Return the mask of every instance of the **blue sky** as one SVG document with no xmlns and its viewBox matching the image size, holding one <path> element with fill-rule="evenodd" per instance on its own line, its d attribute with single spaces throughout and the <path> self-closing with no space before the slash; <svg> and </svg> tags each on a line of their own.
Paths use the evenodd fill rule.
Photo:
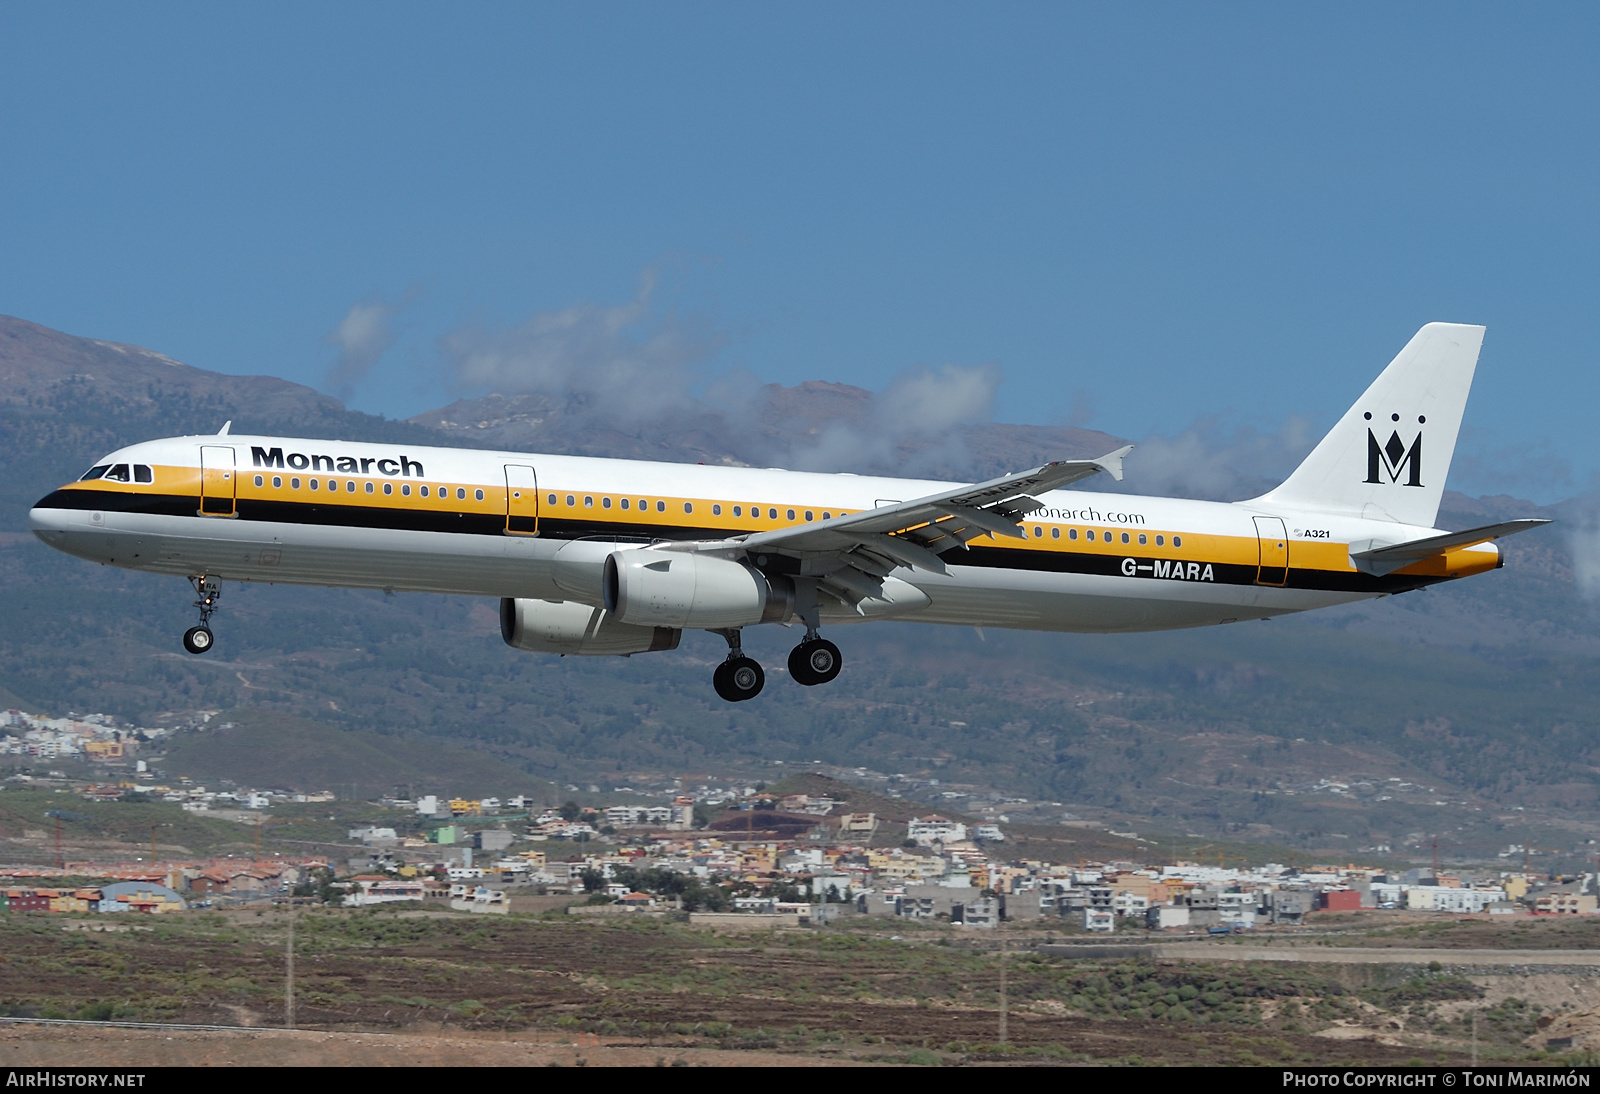
<svg viewBox="0 0 1600 1094">
<path fill-rule="evenodd" d="M 790 383 L 815 377 L 884 389 L 909 368 L 951 366 L 1000 376 L 993 415 L 1012 422 L 1078 422 L 1137 439 L 1207 426 L 1222 444 L 1237 430 L 1271 433 L 1292 417 L 1327 426 L 1424 321 L 1484 322 L 1490 330 L 1452 484 L 1551 500 L 1586 488 L 1600 468 L 1596 198 L 1600 193 L 1600 8 L 1576 5 L 758 5 L 10 4 L 0 7 L 0 310 L 80 335 L 137 343 L 209 369 L 278 375 L 343 393 L 356 408 L 403 417 L 484 388 L 459 351 L 575 313 L 622 325 L 624 339 L 663 349 L 687 384 L 710 385 L 730 373 Z M 357 308 L 379 327 L 335 378 L 335 333 Z"/>
</svg>

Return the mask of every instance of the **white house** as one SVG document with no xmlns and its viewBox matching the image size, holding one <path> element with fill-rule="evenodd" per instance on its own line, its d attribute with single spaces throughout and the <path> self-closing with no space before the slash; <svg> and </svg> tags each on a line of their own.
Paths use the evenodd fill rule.
<svg viewBox="0 0 1600 1094">
<path fill-rule="evenodd" d="M 935 815 L 925 818 L 912 818 L 908 825 L 908 837 L 911 841 L 923 845 L 961 841 L 968 837 L 967 825 Z"/>
</svg>

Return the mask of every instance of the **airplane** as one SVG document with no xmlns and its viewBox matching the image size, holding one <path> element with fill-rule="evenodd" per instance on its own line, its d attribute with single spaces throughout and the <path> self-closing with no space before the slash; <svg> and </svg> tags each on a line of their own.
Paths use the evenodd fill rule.
<svg viewBox="0 0 1600 1094">
<path fill-rule="evenodd" d="M 151 440 L 114 451 L 31 508 L 31 527 L 50 547 L 103 564 L 189 578 L 200 620 L 182 638 L 191 654 L 208 651 L 223 580 L 499 597 L 502 637 L 516 649 L 559 655 L 630 655 L 676 649 L 685 628 L 715 632 L 728 642 L 712 686 L 727 701 L 747 701 L 763 691 L 765 670 L 742 650 L 742 628 L 763 624 L 804 625 L 786 666 L 793 681 L 811 687 L 836 679 L 844 659 L 822 627 L 876 620 L 1076 632 L 1127 632 L 1197 627 L 1272 617 L 1394 594 L 1495 569 L 1504 562 L 1494 541 L 1548 522 L 1524 518 L 1456 532 L 1433 527 L 1484 334 L 1483 326 L 1430 323 L 1417 333 L 1286 481 L 1260 498 L 1224 503 L 1064 489 L 1101 472 L 1121 481 L 1127 446 L 1093 460 L 1065 460 L 977 484 L 325 440 L 219 434 Z"/>
</svg>

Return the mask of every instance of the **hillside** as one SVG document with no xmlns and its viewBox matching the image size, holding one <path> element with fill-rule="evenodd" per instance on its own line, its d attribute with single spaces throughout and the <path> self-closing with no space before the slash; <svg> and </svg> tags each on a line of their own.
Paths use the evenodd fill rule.
<svg viewBox="0 0 1600 1094">
<path fill-rule="evenodd" d="M 297 384 L 270 377 L 237 377 L 195 368 L 143 348 L 71 336 L 19 319 L 0 315 L 0 532 L 25 530 L 27 507 L 49 489 L 80 474 L 95 458 L 116 447 L 152 437 L 214 433 L 231 418 L 236 432 L 295 433 L 315 437 L 356 436 L 417 442 L 429 434 L 420 427 L 348 411 L 337 400 Z"/>
<path fill-rule="evenodd" d="M 413 796 L 428 793 L 475 797 L 536 793 L 553 802 L 558 800 L 553 787 L 490 755 L 412 736 L 389 736 L 338 728 L 270 710 L 244 708 L 216 715 L 205 728 L 178 733 L 156 763 L 167 776 L 246 781 L 257 788 L 278 788 L 309 792 L 332 790 L 344 798 L 366 799 L 397 792 Z"/>
<path fill-rule="evenodd" d="M 192 618 L 183 582 L 87 565 L 48 550 L 25 534 L 0 535 L 0 686 L 35 711 L 103 710 L 158 723 L 164 712 L 200 709 L 273 711 L 349 731 L 462 746 L 542 779 L 627 786 L 644 774 L 698 771 L 772 778 L 771 760 L 812 762 L 1061 803 L 1057 812 L 1174 833 L 1217 834 L 1353 853 L 1383 845 L 1420 854 L 1436 833 L 1484 855 L 1513 842 L 1562 847 L 1600 835 L 1590 818 L 1600 784 L 1600 617 L 1576 585 L 1571 520 L 1506 542 L 1506 569 L 1456 584 L 1293 619 L 1145 636 L 1051 635 L 880 624 L 834 629 L 847 667 L 829 688 L 791 687 L 780 669 L 793 633 L 756 627 L 745 639 L 772 675 L 758 702 L 731 707 L 714 698 L 707 677 L 724 648 L 720 638 L 691 632 L 676 653 L 620 659 L 545 658 L 505 648 L 490 601 L 241 585 L 225 590 L 217 650 L 203 659 L 183 654 L 176 639 Z M 4 527 L 21 528 L 26 506 L 101 451 L 128 440 L 239 420 L 241 428 L 277 428 L 465 440 L 465 417 L 399 424 L 347 413 L 323 395 L 277 381 L 226 377 L 26 325 L 34 334 L 6 342 L 12 362 L 48 350 L 54 362 L 0 371 L 0 466 L 4 466 Z M 1441 523 L 1462 528 L 1510 515 L 1581 515 L 1578 503 L 1544 509 L 1513 499 L 1450 496 Z M 806 430 L 860 398 L 833 385 L 812 385 L 797 401 Z M 75 369 L 106 371 L 124 365 L 147 386 L 84 382 L 81 413 L 68 395 Z M 638 426 L 636 441 L 688 458 L 688 442 Z M 398 770 L 363 752 L 379 779 L 400 782 Z M 738 456 L 725 444 L 704 450 L 716 459 Z M 1011 435 L 1044 445 L 1045 434 L 1021 430 Z"/>
</svg>

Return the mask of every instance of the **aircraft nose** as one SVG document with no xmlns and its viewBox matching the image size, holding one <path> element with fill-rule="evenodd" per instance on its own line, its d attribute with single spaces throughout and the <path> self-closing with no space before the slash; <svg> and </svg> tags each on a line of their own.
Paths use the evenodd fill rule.
<svg viewBox="0 0 1600 1094">
<path fill-rule="evenodd" d="M 56 491 L 39 500 L 30 510 L 28 516 L 30 528 L 37 535 L 43 537 L 48 534 L 68 531 L 71 517 L 71 509 L 60 503 L 60 491 Z"/>
<path fill-rule="evenodd" d="M 47 508 L 39 504 L 29 510 L 28 519 L 31 530 L 37 535 L 41 535 L 54 531 L 61 531 L 58 516 L 58 511 Z"/>
</svg>

